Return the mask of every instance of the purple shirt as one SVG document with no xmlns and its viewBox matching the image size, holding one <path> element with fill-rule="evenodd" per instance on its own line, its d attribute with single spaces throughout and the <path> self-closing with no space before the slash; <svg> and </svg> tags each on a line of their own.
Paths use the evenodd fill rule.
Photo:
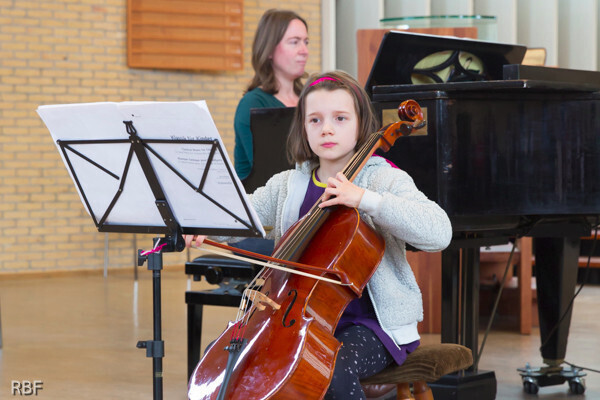
<svg viewBox="0 0 600 400">
<path fill-rule="evenodd" d="M 316 170 L 313 170 L 312 177 L 309 182 L 309 183 L 305 197 L 299 211 L 299 219 L 301 218 L 308 212 L 321 196 L 324 192 L 326 185 L 318 181 L 318 177 L 316 175 Z"/>
<path fill-rule="evenodd" d="M 372 330 L 377 336 L 391 355 L 397 364 L 400 365 L 406 360 L 407 354 L 413 352 L 420 344 L 419 340 L 401 346 L 397 346 L 391 337 L 383 331 L 377 319 L 377 317 L 369 296 L 365 289 L 362 296 L 351 301 L 340 318 L 336 329 L 336 333 L 352 325 L 362 325 Z M 319 182 L 314 170 L 312 179 L 310 180 L 304 200 L 299 212 L 299 218 L 303 217 L 312 207 L 324 192 L 326 185 Z"/>
</svg>

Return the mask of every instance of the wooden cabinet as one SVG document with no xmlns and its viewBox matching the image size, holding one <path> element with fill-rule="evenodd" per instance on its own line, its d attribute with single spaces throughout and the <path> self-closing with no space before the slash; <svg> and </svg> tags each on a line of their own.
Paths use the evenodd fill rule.
<svg viewBox="0 0 600 400">
<path fill-rule="evenodd" d="M 530 334 L 533 326 L 538 326 L 536 292 L 534 280 L 532 273 L 533 258 L 532 253 L 532 238 L 527 237 L 517 240 L 517 249 L 513 255 L 511 266 L 507 275 L 499 304 L 494 327 L 502 326 L 512 329 L 516 329 L 522 334 Z M 510 256 L 510 251 L 492 251 L 488 252 L 481 252 L 480 259 L 480 312 L 481 316 L 489 317 L 496 299 L 508 260 Z"/>
<path fill-rule="evenodd" d="M 530 334 L 533 326 L 537 326 L 537 309 L 535 291 L 532 275 L 532 238 L 523 238 L 518 241 L 519 254 L 514 261 L 516 268 L 516 274 L 509 285 L 504 289 L 503 302 L 509 296 L 511 312 L 515 313 L 517 328 L 521 334 Z M 441 333 L 441 277 L 442 273 L 441 258 L 441 253 L 407 252 L 407 259 L 412 268 L 423 296 L 424 314 L 424 319 L 419 325 L 419 333 Z M 509 253 L 494 254 L 482 253 L 480 257 L 480 265 L 492 261 L 499 261 L 502 265 L 500 274 L 503 273 L 505 264 L 508 259 Z M 494 302 L 494 298 L 487 302 Z M 502 276 L 497 279 L 501 280 Z"/>
</svg>

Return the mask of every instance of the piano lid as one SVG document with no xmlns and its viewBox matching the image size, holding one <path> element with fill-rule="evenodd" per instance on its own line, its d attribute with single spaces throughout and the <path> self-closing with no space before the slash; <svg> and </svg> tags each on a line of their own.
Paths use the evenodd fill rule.
<svg viewBox="0 0 600 400">
<path fill-rule="evenodd" d="M 381 43 L 366 84 L 365 90 L 371 96 L 373 87 L 381 85 L 420 84 L 426 84 L 490 80 L 503 80 L 503 65 L 508 64 L 518 64 L 522 61 L 526 51 L 526 46 L 474 40 L 470 39 L 420 34 L 405 32 L 391 31 L 386 33 Z"/>
</svg>

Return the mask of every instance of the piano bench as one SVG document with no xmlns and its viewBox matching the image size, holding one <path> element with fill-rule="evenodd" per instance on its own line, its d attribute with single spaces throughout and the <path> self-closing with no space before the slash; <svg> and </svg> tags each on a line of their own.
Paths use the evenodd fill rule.
<svg viewBox="0 0 600 400">
<path fill-rule="evenodd" d="M 400 366 L 393 364 L 377 374 L 361 381 L 361 384 L 370 385 L 395 384 L 397 388 L 397 400 L 405 400 L 413 399 L 420 400 L 434 400 L 433 394 L 427 383 L 435 382 L 443 376 L 468 368 L 474 363 L 471 350 L 462 345 L 447 343 L 422 345 L 412 353 L 408 355 L 406 361 Z M 413 389 L 411 395 L 410 385 Z"/>
<path fill-rule="evenodd" d="M 225 280 L 230 279 L 241 280 L 249 282 L 254 276 L 256 272 L 255 264 L 248 262 L 232 259 L 225 256 L 217 255 L 203 255 L 185 264 L 185 275 L 193 275 L 195 281 L 200 281 L 203 274 L 208 283 L 215 284 L 220 284 Z"/>
</svg>

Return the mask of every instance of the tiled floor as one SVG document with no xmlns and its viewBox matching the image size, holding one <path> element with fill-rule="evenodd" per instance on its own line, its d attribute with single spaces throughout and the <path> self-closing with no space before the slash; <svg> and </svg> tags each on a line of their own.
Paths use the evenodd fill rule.
<svg viewBox="0 0 600 400">
<path fill-rule="evenodd" d="M 70 275 L 36 278 L 0 279 L 0 309 L 3 347 L 0 351 L 0 398 L 18 398 L 11 395 L 12 381 L 29 382 L 41 381 L 42 388 L 36 398 L 45 399 L 149 399 L 153 398 L 152 360 L 145 357 L 145 351 L 135 348 L 138 340 L 152 340 L 152 281 L 150 272 L 142 267 L 139 271 L 139 281 L 135 284 L 132 272 L 110 273 L 106 279 L 99 275 Z M 514 332 L 493 331 L 488 339 L 480 364 L 480 370 L 495 370 L 498 384 L 497 399 L 600 399 L 600 375 L 588 372 L 586 393 L 582 396 L 569 395 L 567 385 L 542 387 L 537 396 L 524 394 L 517 370 L 528 362 L 535 366 L 542 365 L 538 350 L 540 343 L 538 330 L 534 329 L 532 336 L 524 336 Z M 188 281 L 181 268 L 164 270 L 162 274 L 162 331 L 165 344 L 163 391 L 165 399 L 186 399 L 186 311 L 184 293 L 188 287 L 195 289 L 206 288 L 205 283 Z M 600 370 L 600 286 L 589 286 L 584 289 L 576 301 L 566 360 L 576 364 Z M 235 312 L 233 308 L 206 307 L 202 348 L 224 328 Z M 439 335 L 424 335 L 423 342 L 439 342 Z"/>
</svg>

